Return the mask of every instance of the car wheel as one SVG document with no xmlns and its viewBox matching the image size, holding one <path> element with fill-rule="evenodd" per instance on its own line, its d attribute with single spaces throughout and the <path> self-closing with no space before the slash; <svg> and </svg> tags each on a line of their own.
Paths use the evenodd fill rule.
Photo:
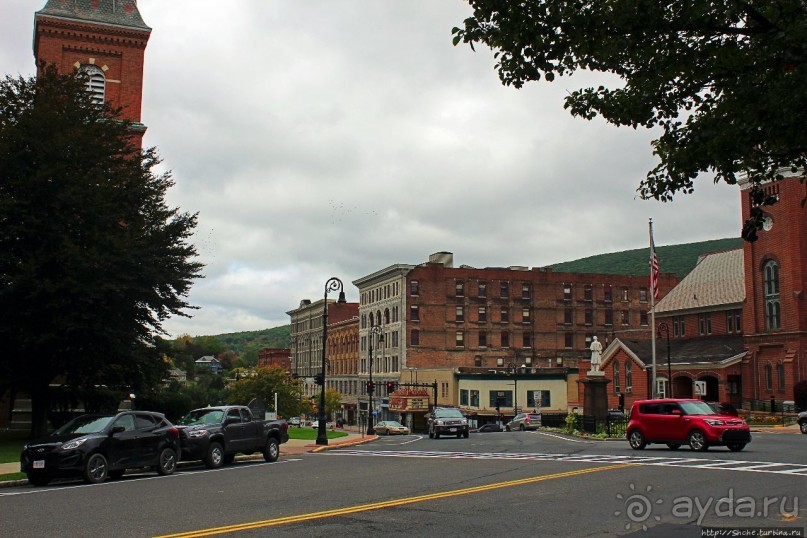
<svg viewBox="0 0 807 538">
<path fill-rule="evenodd" d="M 734 452 L 738 452 L 743 450 L 747 444 L 743 443 L 735 443 L 733 444 L 729 444 L 727 445 L 730 451 Z"/>
<path fill-rule="evenodd" d="M 232 464 L 235 460 L 235 454 L 228 454 L 230 455 L 225 455 L 223 459 L 223 463 L 228 465 Z"/>
<path fill-rule="evenodd" d="M 637 450 L 643 450 L 646 446 L 646 442 L 642 433 L 638 430 L 634 430 L 629 433 L 629 443 L 632 449 Z"/>
<path fill-rule="evenodd" d="M 509 425 L 506 425 L 505 428 L 506 431 L 511 431 L 511 429 Z"/>
<path fill-rule="evenodd" d="M 807 420 L 803 420 L 799 422 L 800 428 L 800 430 L 802 434 L 807 434 Z"/>
<path fill-rule="evenodd" d="M 428 434 L 429 438 L 434 438 L 434 433 L 431 431 L 430 430 Z"/>
<path fill-rule="evenodd" d="M 678 450 L 681 446 L 681 444 L 677 443 L 667 443 L 668 448 L 672 450 Z"/>
<path fill-rule="evenodd" d="M 707 442 L 704 434 L 699 430 L 695 430 L 690 433 L 688 443 L 692 450 L 702 452 L 708 450 L 708 442 Z"/>
<path fill-rule="evenodd" d="M 520 427 L 520 431 L 525 431 L 525 429 L 526 429 L 524 424 L 521 424 Z"/>
<path fill-rule="evenodd" d="M 93 484 L 101 483 L 107 478 L 108 466 L 107 460 L 102 453 L 93 453 L 87 460 L 84 467 L 83 476 L 86 482 Z"/>
<path fill-rule="evenodd" d="M 28 482 L 34 486 L 45 486 L 50 482 L 52 478 L 49 474 L 45 473 L 28 473 L 27 476 Z"/>
<path fill-rule="evenodd" d="M 441 438 L 440 437 L 440 433 L 436 432 L 434 434 L 434 438 L 437 439 Z"/>
<path fill-rule="evenodd" d="M 462 433 L 458 433 L 456 437 L 458 438 L 462 438 Z"/>
<path fill-rule="evenodd" d="M 208 450 L 205 456 L 204 461 L 205 465 L 209 468 L 213 469 L 221 467 L 223 463 L 224 455 L 222 446 L 218 443 L 214 442 L 209 445 Z"/>
<path fill-rule="evenodd" d="M 270 437 L 267 442 L 263 450 L 263 454 L 265 461 L 270 462 L 274 462 L 278 459 L 280 451 L 279 445 L 277 441 L 274 437 Z"/>
<path fill-rule="evenodd" d="M 174 449 L 166 447 L 160 453 L 159 459 L 157 467 L 157 472 L 161 475 L 170 475 L 175 471 L 177 464 L 177 455 Z"/>
<path fill-rule="evenodd" d="M 111 479 L 115 480 L 119 479 L 124 475 L 125 471 L 125 469 L 121 469 L 117 470 L 110 470 L 108 473 L 108 477 Z"/>
<path fill-rule="evenodd" d="M 463 437 L 465 438 L 469 438 L 469 432 L 467 431 L 463 433 Z"/>
</svg>

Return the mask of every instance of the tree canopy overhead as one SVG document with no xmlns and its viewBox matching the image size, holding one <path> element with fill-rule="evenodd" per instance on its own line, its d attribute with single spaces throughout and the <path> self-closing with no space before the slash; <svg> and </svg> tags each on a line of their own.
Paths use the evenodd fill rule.
<svg viewBox="0 0 807 538">
<path fill-rule="evenodd" d="M 196 216 L 166 206 L 165 193 L 173 185 L 169 175 L 153 173 L 159 159 L 154 148 L 143 150 L 133 142 L 129 123 L 121 120 L 118 112 L 94 104 L 82 78 L 73 74 L 59 74 L 51 66 L 32 79 L 6 77 L 0 83 L 0 334 L 5 344 L 6 359 L 0 362 L 0 394 L 4 387 L 26 391 L 32 397 L 35 430 L 47 409 L 49 384 L 58 381 L 87 388 L 103 385 L 134 388 L 154 383 L 164 366 L 152 338 L 162 332 L 162 321 L 173 315 L 185 315 L 184 310 L 192 307 L 185 301 L 193 280 L 201 277 L 202 265 L 194 260 L 197 251 L 188 241 L 196 226 Z"/>
<path fill-rule="evenodd" d="M 599 115 L 616 126 L 661 127 L 662 133 L 652 144 L 660 162 L 640 184 L 637 190 L 642 198 L 670 201 L 677 192 L 692 193 L 694 179 L 702 172 L 712 172 L 716 181 L 734 184 L 745 175 L 755 187 L 765 180 L 780 179 L 782 172 L 802 174 L 807 170 L 807 130 L 803 128 L 807 117 L 807 75 L 805 61 L 807 46 L 807 5 L 803 0 L 753 1 L 727 0 L 523 0 L 468 0 L 474 11 L 461 28 L 453 28 L 454 43 L 483 44 L 494 50 L 500 81 L 518 88 L 530 81 L 548 80 L 580 70 L 610 73 L 622 78 L 622 86 L 611 88 L 603 86 L 578 89 L 566 97 L 565 107 L 575 116 L 591 119 Z"/>
</svg>

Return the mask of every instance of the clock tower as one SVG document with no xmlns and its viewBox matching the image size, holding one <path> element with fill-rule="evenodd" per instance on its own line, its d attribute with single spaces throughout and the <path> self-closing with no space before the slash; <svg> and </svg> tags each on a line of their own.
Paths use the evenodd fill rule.
<svg viewBox="0 0 807 538">
<path fill-rule="evenodd" d="M 47 0 L 46 5 L 35 14 L 33 50 L 37 68 L 52 64 L 62 73 L 78 70 L 84 71 L 88 76 L 89 88 L 98 102 L 106 101 L 114 108 L 122 107 L 122 117 L 134 123 L 134 138 L 142 147 L 142 138 L 146 129 L 141 120 L 144 54 L 151 30 L 142 19 L 135 0 Z"/>
</svg>

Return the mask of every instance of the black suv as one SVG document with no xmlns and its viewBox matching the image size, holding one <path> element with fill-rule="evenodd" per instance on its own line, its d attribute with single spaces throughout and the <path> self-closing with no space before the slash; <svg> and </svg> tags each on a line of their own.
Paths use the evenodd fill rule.
<svg viewBox="0 0 807 538">
<path fill-rule="evenodd" d="M 464 437 L 469 438 L 469 430 L 468 421 L 458 409 L 454 408 L 441 408 L 437 407 L 430 415 L 428 420 L 429 438 L 439 438 L 442 434 L 451 435 L 456 435 L 457 438 Z"/>
</svg>

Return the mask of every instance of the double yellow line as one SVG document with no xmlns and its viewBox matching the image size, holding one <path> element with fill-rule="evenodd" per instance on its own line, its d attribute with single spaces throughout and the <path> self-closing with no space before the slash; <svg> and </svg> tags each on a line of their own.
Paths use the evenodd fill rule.
<svg viewBox="0 0 807 538">
<path fill-rule="evenodd" d="M 565 478 L 630 466 L 626 464 L 608 466 L 584 469 L 503 482 L 448 491 L 404 498 L 375 503 L 365 504 L 336 509 L 265 520 L 198 530 L 161 536 L 157 538 L 181 538 L 202 537 L 303 522 L 405 505 L 438 499 L 484 492 L 499 489 L 530 484 L 554 479 Z"/>
</svg>

